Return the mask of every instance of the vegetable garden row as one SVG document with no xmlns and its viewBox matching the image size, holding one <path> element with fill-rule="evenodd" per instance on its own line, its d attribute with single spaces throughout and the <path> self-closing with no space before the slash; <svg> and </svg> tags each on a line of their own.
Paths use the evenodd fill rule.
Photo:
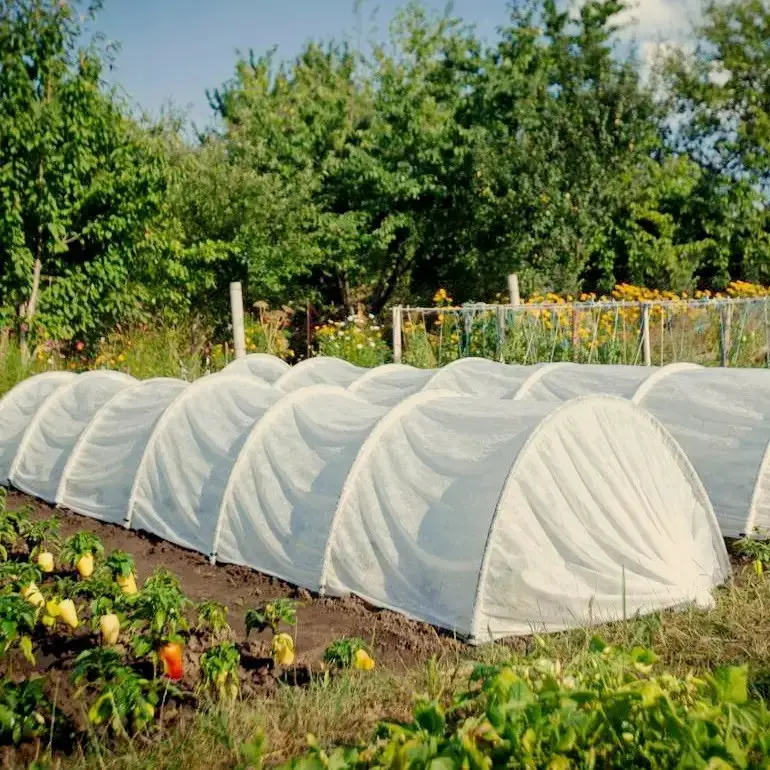
<svg viewBox="0 0 770 770">
<path fill-rule="evenodd" d="M 64 745 L 87 726 L 79 723 L 82 714 L 78 708 L 56 715 L 49 695 L 44 694 L 45 679 L 33 676 L 40 656 L 56 656 L 58 667 L 67 672 L 74 691 L 69 703 L 83 701 L 89 724 L 119 735 L 130 734 L 154 721 L 165 704 L 234 699 L 240 694 L 241 680 L 250 674 L 243 667 L 239 641 L 228 622 L 228 607 L 212 599 L 195 604 L 186 597 L 176 576 L 167 569 L 156 569 L 138 587 L 133 556 L 118 549 L 107 554 L 98 536 L 83 530 L 61 541 L 56 517 L 34 520 L 26 509 L 10 510 L 0 488 L 0 659 L 6 675 L 0 686 L 0 741 L 17 743 L 55 734 L 55 741 Z M 289 671 L 295 661 L 294 628 L 298 603 L 281 597 L 245 611 L 246 636 L 268 632 L 269 657 L 261 665 Z M 366 642 L 358 638 L 344 638 L 331 643 L 323 656 L 329 670 L 347 668 L 369 671 L 376 665 Z M 185 643 L 194 636 L 203 652 L 193 665 L 185 665 Z"/>
<path fill-rule="evenodd" d="M 713 606 L 712 590 L 731 574 L 722 536 L 764 516 L 762 486 L 769 439 L 765 422 L 767 371 L 553 365 L 521 367 L 465 359 L 434 373 L 393 365 L 363 372 L 338 360 L 318 359 L 289 370 L 271 358 L 257 355 L 192 384 L 166 379 L 140 381 L 112 372 L 54 373 L 29 379 L 0 401 L 0 481 L 95 519 L 141 529 L 220 561 L 248 566 L 318 592 L 356 594 L 368 602 L 456 631 L 474 641 L 595 624 L 689 604 Z M 0 625 L 6 672 L 2 696 L 5 741 L 49 738 L 66 746 L 87 729 L 74 709 L 56 717 L 41 680 L 27 678 L 38 656 L 59 656 L 75 699 L 82 699 L 91 727 L 120 737 L 147 730 L 166 711 L 211 700 L 233 701 L 250 672 L 243 665 L 244 644 L 228 626 L 227 609 L 216 601 L 188 602 L 175 575 L 159 568 L 138 585 L 133 558 L 123 551 L 106 552 L 98 538 L 84 530 L 59 543 L 54 519 L 39 521 L 1 506 Z M 461 701 L 484 713 L 484 735 L 469 743 L 461 737 L 473 725 L 437 703 L 418 704 L 413 725 L 384 727 L 389 740 L 364 751 L 338 750 L 331 758 L 316 744 L 305 762 L 355 767 L 406 762 L 405 750 L 457 764 L 500 756 L 530 758 L 530 767 L 561 756 L 559 768 L 599 750 L 612 766 L 643 757 L 654 763 L 687 753 L 728 757 L 738 767 L 766 755 L 767 710 L 749 699 L 746 670 L 726 669 L 703 681 L 658 678 L 650 651 L 616 654 L 596 642 L 591 674 L 539 668 L 478 669 Z M 246 633 L 266 631 L 270 639 L 264 666 L 295 681 L 295 601 L 278 598 L 243 610 Z M 326 671 L 373 668 L 373 649 L 357 637 L 332 642 L 324 655 Z M 736 474 L 705 474 L 704 461 L 738 469 Z M 500 720 L 499 707 L 515 702 L 522 718 Z M 192 666 L 188 651 L 194 642 L 202 652 Z"/>
</svg>

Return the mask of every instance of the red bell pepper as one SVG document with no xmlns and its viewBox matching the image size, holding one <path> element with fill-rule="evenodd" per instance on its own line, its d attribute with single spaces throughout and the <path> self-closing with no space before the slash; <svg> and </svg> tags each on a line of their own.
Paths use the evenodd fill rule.
<svg viewBox="0 0 770 770">
<path fill-rule="evenodd" d="M 176 681 L 181 679 L 183 675 L 182 646 L 176 643 L 168 643 L 161 648 L 159 652 L 159 656 L 164 668 L 165 675 L 170 679 Z"/>
</svg>

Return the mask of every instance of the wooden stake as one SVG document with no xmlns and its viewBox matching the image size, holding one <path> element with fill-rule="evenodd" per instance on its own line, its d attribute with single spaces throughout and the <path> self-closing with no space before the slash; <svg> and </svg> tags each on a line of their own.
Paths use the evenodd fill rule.
<svg viewBox="0 0 770 770">
<path fill-rule="evenodd" d="M 401 363 L 402 359 L 402 310 L 401 306 L 394 306 L 392 310 L 393 342 L 393 355 L 395 363 Z"/>
<path fill-rule="evenodd" d="M 641 302 L 641 316 L 644 365 L 647 366 L 651 366 L 651 354 L 650 331 L 650 305 L 646 302 Z"/>
<path fill-rule="evenodd" d="M 518 277 L 516 273 L 508 275 L 509 300 L 511 305 L 516 306 L 520 305 L 519 285 L 518 281 Z"/>
<path fill-rule="evenodd" d="M 230 287 L 231 310 L 233 333 L 233 339 L 236 358 L 242 358 L 246 356 L 246 350 L 244 324 L 244 317 L 242 291 L 242 287 L 240 282 L 231 282 Z"/>
</svg>

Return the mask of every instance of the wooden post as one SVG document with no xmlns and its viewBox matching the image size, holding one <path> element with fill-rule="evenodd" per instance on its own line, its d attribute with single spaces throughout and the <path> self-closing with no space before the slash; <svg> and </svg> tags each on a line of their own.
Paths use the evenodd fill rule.
<svg viewBox="0 0 770 770">
<path fill-rule="evenodd" d="M 520 305 L 519 285 L 518 281 L 518 277 L 515 273 L 508 276 L 509 299 L 509 303 L 514 306 Z"/>
<path fill-rule="evenodd" d="M 770 318 L 768 314 L 768 297 L 765 296 L 763 305 L 764 307 L 764 316 L 765 338 L 765 347 L 766 367 L 770 368 Z"/>
<path fill-rule="evenodd" d="M 573 363 L 579 361 L 579 351 L 580 339 L 579 335 L 580 319 L 579 313 L 576 309 L 573 302 L 572 309 L 572 327 L 571 334 L 572 356 Z"/>
<path fill-rule="evenodd" d="M 641 317 L 644 366 L 651 366 L 650 322 L 650 304 L 647 302 L 641 302 Z"/>
<path fill-rule="evenodd" d="M 730 334 L 730 307 L 726 302 L 721 305 L 720 319 L 721 359 L 721 367 L 729 367 L 729 357 L 731 345 Z"/>
<path fill-rule="evenodd" d="M 240 282 L 231 282 L 230 288 L 231 311 L 235 354 L 236 358 L 243 358 L 246 354 L 246 350 L 244 326 L 244 317 L 242 291 L 242 287 Z"/>
<path fill-rule="evenodd" d="M 507 312 L 504 306 L 497 306 L 497 321 L 498 343 L 498 352 L 500 363 L 504 362 L 504 350 L 506 334 L 506 320 Z"/>
<path fill-rule="evenodd" d="M 401 306 L 394 306 L 392 310 L 393 342 L 393 357 L 395 363 L 401 363 L 402 357 L 402 310 Z"/>
</svg>

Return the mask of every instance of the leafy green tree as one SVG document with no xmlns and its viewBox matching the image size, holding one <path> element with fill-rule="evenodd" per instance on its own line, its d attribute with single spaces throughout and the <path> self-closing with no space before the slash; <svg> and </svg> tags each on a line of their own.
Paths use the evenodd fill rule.
<svg viewBox="0 0 770 770">
<path fill-rule="evenodd" d="M 431 19 L 416 5 L 399 14 L 393 28 L 394 55 L 377 46 L 370 61 L 344 47 L 309 45 L 293 64 L 274 69 L 271 56 L 239 61 L 235 79 L 211 97 L 224 122 L 228 165 L 240 167 L 241 181 L 252 184 L 253 196 L 237 196 L 256 216 L 231 219 L 228 232 L 234 233 L 253 291 L 283 293 L 292 282 L 300 294 L 348 308 L 359 300 L 379 311 L 401 283 L 408 287 L 410 273 L 421 260 L 453 259 L 457 249 L 446 247 L 452 233 L 453 193 L 469 178 L 467 155 L 453 115 L 468 79 L 454 61 L 466 57 L 476 44 L 451 18 Z"/>
<path fill-rule="evenodd" d="M 484 292 L 504 285 L 504 275 L 514 270 L 520 273 L 526 290 L 547 288 L 576 291 L 583 283 L 608 289 L 614 281 L 615 254 L 608 235 L 628 193 L 627 181 L 659 144 L 658 113 L 651 94 L 642 87 L 634 63 L 612 56 L 616 17 L 626 5 L 615 0 L 591 0 L 583 5 L 575 21 L 552 0 L 516 3 L 498 46 L 489 52 L 484 81 L 468 119 L 470 125 L 482 125 L 475 182 L 479 200 L 474 230 L 475 249 Z"/>
<path fill-rule="evenodd" d="M 770 223 L 768 219 L 767 193 L 770 189 L 770 6 L 766 0 L 732 0 L 717 2 L 711 0 L 705 5 L 703 22 L 697 29 L 698 43 L 693 54 L 677 49 L 662 59 L 660 69 L 670 96 L 668 107 L 674 119 L 668 142 L 675 152 L 688 155 L 698 164 L 700 178 L 677 217 L 680 229 L 709 243 L 698 275 L 702 284 L 721 287 L 734 278 L 762 282 L 770 281 Z"/>
<path fill-rule="evenodd" d="M 3 0 L 0 4 L 0 288 L 5 323 L 14 322 L 23 333 L 38 324 L 59 340 L 88 336 L 137 312 L 141 266 L 147 260 L 152 224 L 160 211 L 166 187 L 165 157 L 151 136 L 123 115 L 117 101 L 101 89 L 102 62 L 96 47 L 78 48 L 84 29 L 76 4 L 49 0 Z M 89 17 L 98 9 L 95 4 L 86 9 Z"/>
<path fill-rule="evenodd" d="M 770 182 L 770 30 L 770 3 L 766 0 L 707 0 L 704 11 L 704 21 L 697 29 L 699 41 L 694 54 L 677 51 L 665 60 L 665 70 L 674 96 L 673 105 L 684 124 L 678 135 L 682 147 L 691 152 L 704 167 L 737 178 L 744 175 L 766 187 Z"/>
</svg>

